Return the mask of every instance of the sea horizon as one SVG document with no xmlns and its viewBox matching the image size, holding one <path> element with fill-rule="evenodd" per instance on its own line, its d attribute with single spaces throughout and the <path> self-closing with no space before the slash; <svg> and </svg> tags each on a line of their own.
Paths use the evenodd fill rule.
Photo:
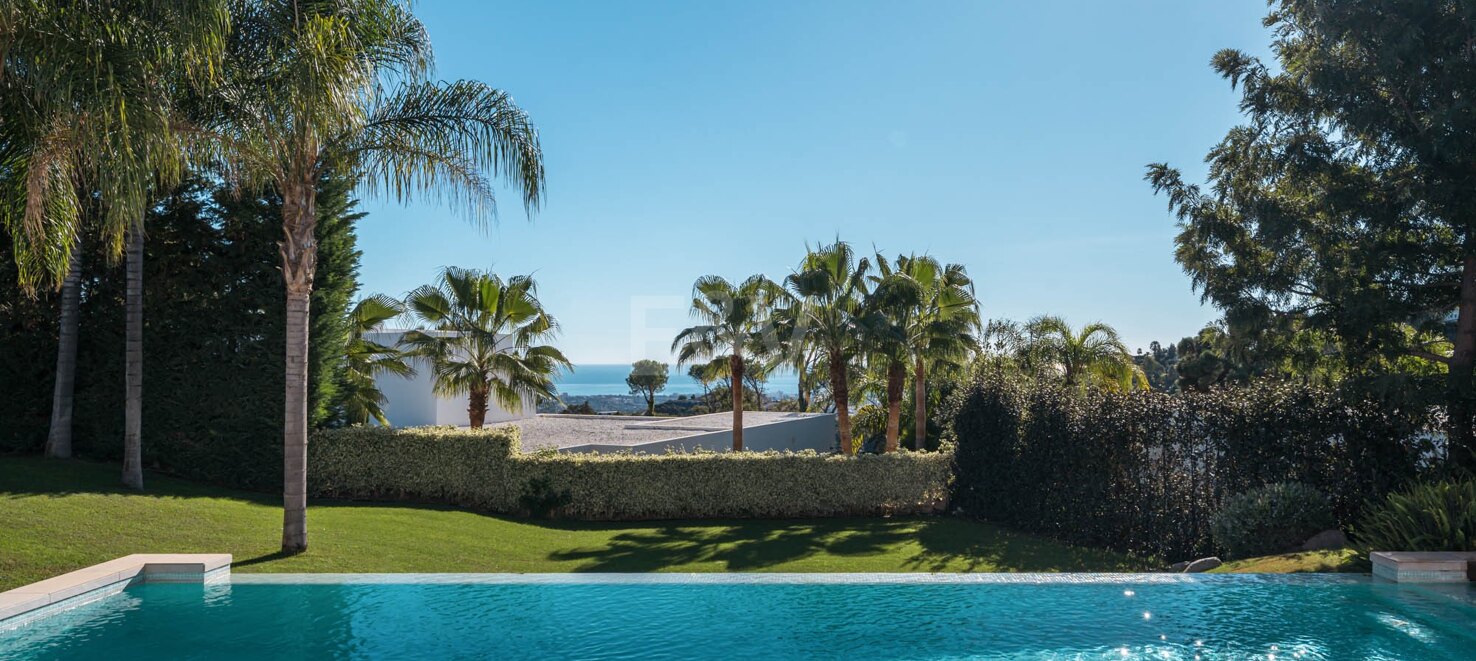
<svg viewBox="0 0 1476 661">
<path fill-rule="evenodd" d="M 633 367 L 627 363 L 606 364 L 600 363 L 575 363 L 573 372 L 563 372 L 554 379 L 555 388 L 561 395 L 578 396 L 610 396 L 631 394 L 625 380 Z M 687 366 L 678 367 L 673 363 L 668 365 L 669 377 L 668 386 L 657 395 L 701 395 L 704 391 L 701 383 L 687 375 Z M 772 395 L 796 395 L 798 391 L 797 378 L 792 370 L 784 369 L 773 372 L 763 386 L 765 393 Z M 713 382 L 709 387 L 717 387 L 721 383 Z"/>
</svg>

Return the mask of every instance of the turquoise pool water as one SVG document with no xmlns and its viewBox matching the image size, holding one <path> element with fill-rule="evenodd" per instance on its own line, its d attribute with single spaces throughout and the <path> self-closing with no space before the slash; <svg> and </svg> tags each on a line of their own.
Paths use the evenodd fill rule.
<svg viewBox="0 0 1476 661">
<path fill-rule="evenodd" d="M 842 658 L 847 659 L 1476 659 L 1476 591 L 1470 587 L 1436 588 L 1375 584 L 1364 578 L 1329 576 L 1273 577 L 1167 575 L 937 578 L 911 583 L 888 577 L 729 576 L 682 582 L 684 577 L 311 576 L 236 576 L 230 585 L 143 585 L 54 616 L 0 632 L 0 659 L 432 659 L 455 658 L 546 659 Z"/>
</svg>

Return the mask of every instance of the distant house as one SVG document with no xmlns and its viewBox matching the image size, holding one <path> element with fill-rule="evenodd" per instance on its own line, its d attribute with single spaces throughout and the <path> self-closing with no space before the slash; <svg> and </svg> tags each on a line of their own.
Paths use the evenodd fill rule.
<svg viewBox="0 0 1476 661">
<path fill-rule="evenodd" d="M 468 399 L 465 395 L 450 398 L 436 395 L 433 389 L 432 366 L 426 360 L 415 360 L 411 362 L 417 373 L 408 378 L 392 374 L 381 374 L 376 377 L 376 384 L 387 400 L 383 410 L 391 425 L 397 427 L 437 425 L 469 426 Z M 521 407 L 514 411 L 505 410 L 494 400 L 490 401 L 485 423 L 491 424 L 536 417 L 536 402 L 533 396 L 525 396 Z M 395 346 L 408 330 L 402 329 L 385 329 L 365 333 L 365 339 L 387 346 Z M 433 334 L 441 331 L 426 331 Z"/>
</svg>

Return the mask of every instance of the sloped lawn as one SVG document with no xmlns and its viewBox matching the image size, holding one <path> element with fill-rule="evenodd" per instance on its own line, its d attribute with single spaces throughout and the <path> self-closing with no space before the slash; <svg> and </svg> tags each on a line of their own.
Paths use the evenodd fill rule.
<svg viewBox="0 0 1476 661">
<path fill-rule="evenodd" d="M 277 499 L 267 495 L 216 488 L 153 474 L 146 475 L 147 493 L 131 493 L 117 485 L 117 465 L 0 456 L 0 591 L 123 555 L 141 552 L 229 552 L 235 556 L 235 572 L 672 572 L 1134 571 L 1152 568 L 1151 564 L 1109 552 L 1072 546 L 954 518 L 681 521 L 621 523 L 535 522 L 435 507 L 320 501 L 309 506 L 310 551 L 296 556 L 279 556 L 281 513 Z"/>
</svg>

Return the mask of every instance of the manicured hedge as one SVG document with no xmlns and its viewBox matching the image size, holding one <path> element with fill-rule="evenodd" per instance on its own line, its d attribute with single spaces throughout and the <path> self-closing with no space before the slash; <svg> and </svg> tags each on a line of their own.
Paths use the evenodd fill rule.
<svg viewBox="0 0 1476 661">
<path fill-rule="evenodd" d="M 1432 450 L 1429 413 L 1381 403 L 1366 397 L 1300 385 L 1266 381 L 1203 393 L 1112 393 L 1078 390 L 1047 382 L 1036 382 L 996 370 L 985 370 L 948 402 L 946 439 L 955 444 L 957 467 L 952 504 L 965 514 L 1078 543 L 1176 560 L 1218 552 L 1211 535 L 1211 522 L 1226 498 L 1275 482 L 1301 482 L 1328 495 L 1339 524 L 1351 525 L 1366 503 L 1419 476 Z"/>
<path fill-rule="evenodd" d="M 801 517 L 922 513 L 942 510 L 948 495 L 952 456 L 946 453 L 906 453 L 851 458 L 813 453 L 745 452 L 647 455 L 543 452 L 525 455 L 519 451 L 517 429 L 508 427 L 475 431 L 436 427 L 388 430 L 371 426 L 319 431 L 310 442 L 310 491 L 321 497 L 411 500 L 437 502 L 501 513 L 530 513 L 528 502 L 554 502 L 556 516 L 594 520 L 625 520 L 731 517 Z"/>
</svg>

